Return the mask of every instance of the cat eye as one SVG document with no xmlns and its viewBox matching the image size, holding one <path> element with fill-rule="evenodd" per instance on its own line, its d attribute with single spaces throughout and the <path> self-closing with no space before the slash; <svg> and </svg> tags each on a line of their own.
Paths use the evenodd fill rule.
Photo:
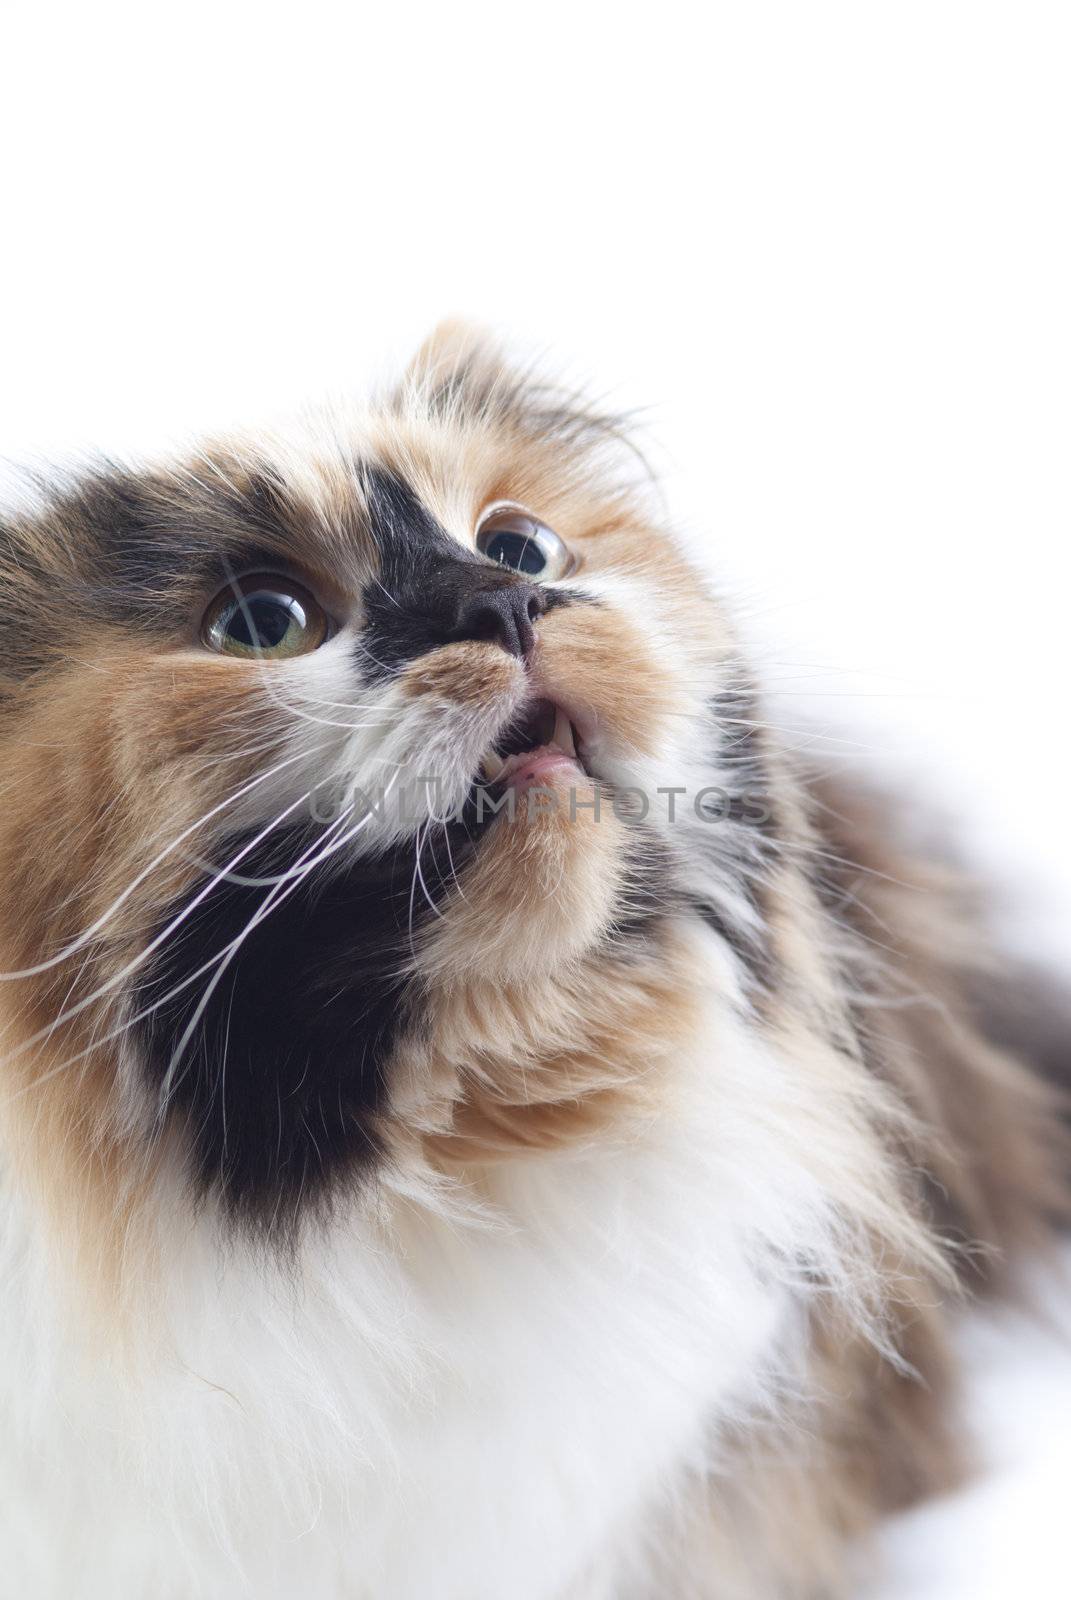
<svg viewBox="0 0 1071 1600">
<path fill-rule="evenodd" d="M 216 596 L 208 608 L 200 629 L 203 643 L 219 653 L 246 658 L 287 659 L 314 651 L 330 636 L 329 617 L 310 593 L 291 579 L 271 574 L 255 574 L 235 580 Z"/>
<path fill-rule="evenodd" d="M 556 533 L 532 514 L 515 505 L 499 505 L 488 508 L 477 527 L 476 541 L 477 549 L 490 560 L 531 577 L 553 580 L 566 576 L 576 563 L 568 547 Z"/>
</svg>

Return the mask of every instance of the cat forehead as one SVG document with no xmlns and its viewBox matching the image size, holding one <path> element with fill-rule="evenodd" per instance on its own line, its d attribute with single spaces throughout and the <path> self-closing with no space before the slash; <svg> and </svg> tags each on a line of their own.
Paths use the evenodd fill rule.
<svg viewBox="0 0 1071 1600">
<path fill-rule="evenodd" d="M 180 586 L 261 560 L 297 562 L 344 581 L 365 582 L 387 552 L 415 554 L 423 542 L 447 537 L 469 544 L 481 509 L 496 500 L 516 500 L 553 522 L 562 518 L 580 531 L 605 514 L 612 489 L 609 475 L 597 469 L 596 446 L 610 437 L 614 423 L 563 410 L 438 412 L 424 404 L 399 411 L 318 414 L 282 431 L 247 435 L 207 446 L 162 466 L 134 469 L 108 463 L 47 490 L 38 514 L 13 520 L 8 542 L 46 573 L 65 570 L 95 588 L 110 582 L 128 585 L 131 595 L 169 582 Z"/>
<path fill-rule="evenodd" d="M 65 567 L 95 594 L 110 583 L 123 585 L 132 602 L 161 586 L 185 587 L 254 565 L 296 563 L 338 578 L 362 583 L 401 541 L 414 551 L 423 539 L 439 540 L 450 535 L 406 475 L 367 452 L 333 460 L 313 453 L 284 457 L 268 449 L 255 452 L 204 453 L 186 462 L 141 471 L 110 467 L 90 472 L 51 497 L 46 509 L 21 531 L 21 546 L 32 546 L 46 572 Z M 463 537 L 464 527 L 454 515 L 455 537 Z"/>
</svg>

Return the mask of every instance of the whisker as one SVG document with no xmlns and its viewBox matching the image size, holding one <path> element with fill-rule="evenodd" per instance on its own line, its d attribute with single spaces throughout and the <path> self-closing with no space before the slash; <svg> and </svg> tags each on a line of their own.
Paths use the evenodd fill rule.
<svg viewBox="0 0 1071 1600">
<path fill-rule="evenodd" d="M 96 1038 L 93 1042 L 26 1085 L 10 1098 L 17 1098 L 46 1082 L 71 1066 L 86 1058 L 103 1045 L 121 1037 L 139 1022 L 145 1019 L 167 1004 L 214 967 L 223 958 L 233 952 L 246 936 L 247 928 L 214 953 L 199 966 L 170 988 L 167 992 L 127 1018 L 119 1025 L 103 1035 Z"/>
<path fill-rule="evenodd" d="M 34 977 L 50 970 L 69 958 L 93 939 L 152 872 L 188 838 L 209 821 L 271 777 L 302 758 L 300 754 L 285 759 L 234 792 L 203 815 L 181 833 L 145 867 L 139 871 L 127 886 L 95 921 L 57 954 L 41 962 L 27 968 L 0 973 L 0 981 L 12 981 Z"/>
<path fill-rule="evenodd" d="M 161 1111 L 166 1105 L 172 1090 L 176 1070 L 219 982 L 242 946 L 271 910 L 297 888 L 307 875 L 307 871 L 283 891 L 278 884 L 271 889 L 239 935 L 231 943 L 228 949 L 215 964 L 216 969 L 206 985 L 200 999 L 173 1050 L 159 1093 L 159 1104 Z M 295 864 L 298 869 L 317 846 L 311 846 Z M 327 834 L 340 827 L 343 819 L 339 818 L 331 824 Z"/>
<path fill-rule="evenodd" d="M 255 928 L 325 860 L 335 855 L 373 819 L 374 813 L 367 813 L 355 825 L 310 859 L 311 850 L 305 852 L 295 865 L 304 869 L 297 880 L 281 890 L 278 885 L 272 888 L 222 961 L 211 979 L 173 1052 L 161 1090 L 161 1104 L 166 1103 L 176 1068 L 224 972 Z M 343 813 L 327 830 L 328 838 L 339 828 L 347 813 Z"/>
<path fill-rule="evenodd" d="M 108 979 L 93 992 L 59 1014 L 50 1023 L 19 1045 L 6 1059 L 13 1060 L 37 1043 L 51 1036 L 54 1032 L 115 988 L 142 965 L 188 918 L 222 878 L 223 873 L 231 869 L 269 835 L 280 822 L 308 800 L 310 791 L 306 791 L 288 806 L 237 853 L 222 871 L 200 890 L 175 918 L 117 973 Z"/>
</svg>

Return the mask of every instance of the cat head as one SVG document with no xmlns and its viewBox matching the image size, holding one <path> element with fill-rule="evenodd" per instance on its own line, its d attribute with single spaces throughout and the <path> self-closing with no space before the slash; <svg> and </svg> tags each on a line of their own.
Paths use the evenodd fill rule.
<svg viewBox="0 0 1071 1600">
<path fill-rule="evenodd" d="M 38 506 L 10 519 L 3 538 L 0 719 L 6 795 L 0 821 L 5 1113 L 30 1180 L 62 1189 L 76 1170 L 113 1194 L 129 1194 L 165 1165 L 193 1195 L 248 1228 L 282 1231 L 406 1160 L 470 1166 L 597 1135 L 633 1101 L 692 1015 L 689 931 L 702 923 L 722 935 L 728 989 L 761 988 L 768 951 L 759 882 L 776 823 L 750 682 L 721 605 L 670 534 L 620 425 L 514 369 L 476 335 L 450 327 L 433 336 L 397 389 L 364 412 L 204 448 L 164 468 L 98 470 L 43 492 Z"/>
</svg>

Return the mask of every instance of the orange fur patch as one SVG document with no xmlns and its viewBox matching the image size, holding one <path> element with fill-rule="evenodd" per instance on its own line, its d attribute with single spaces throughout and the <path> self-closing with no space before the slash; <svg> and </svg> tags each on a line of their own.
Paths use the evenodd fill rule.
<svg viewBox="0 0 1071 1600">
<path fill-rule="evenodd" d="M 658 732 L 674 708 L 675 696 L 670 664 L 655 662 L 643 638 L 618 608 L 579 604 L 554 611 L 541 621 L 539 646 L 534 671 L 539 690 L 568 708 L 574 706 L 601 728 L 605 727 L 637 755 L 650 755 L 656 746 Z"/>
<path fill-rule="evenodd" d="M 401 674 L 402 692 L 412 698 L 429 695 L 458 705 L 484 707 L 489 700 L 517 692 L 524 685 L 524 670 L 518 660 L 494 645 L 477 642 L 456 642 L 436 649 L 408 664 Z"/>
</svg>

